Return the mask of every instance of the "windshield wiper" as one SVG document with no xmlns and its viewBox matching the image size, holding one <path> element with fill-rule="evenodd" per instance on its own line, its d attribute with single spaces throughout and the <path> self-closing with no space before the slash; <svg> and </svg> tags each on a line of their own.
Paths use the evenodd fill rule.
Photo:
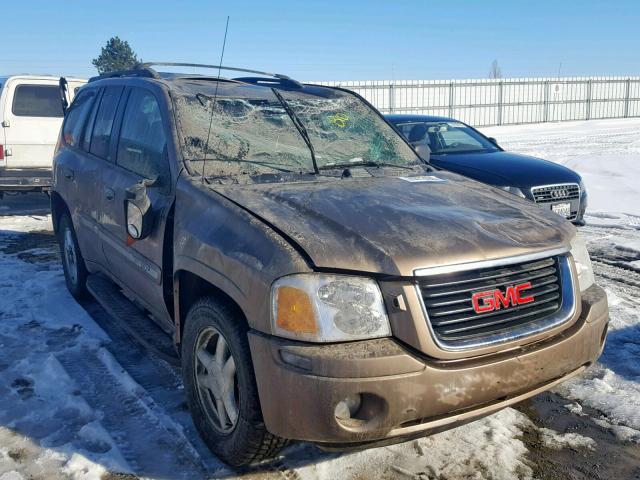
<svg viewBox="0 0 640 480">
<path fill-rule="evenodd" d="M 292 109 L 288 103 L 280 93 L 274 88 L 272 88 L 273 93 L 278 99 L 289 116 L 305 142 L 307 145 L 311 153 L 311 157 L 315 173 L 319 173 L 319 169 L 316 162 L 315 151 L 307 131 L 303 124 Z"/>
<path fill-rule="evenodd" d="M 326 164 L 318 168 L 321 170 L 337 169 L 344 168 L 348 169 L 352 167 L 394 167 L 404 169 L 413 169 L 417 164 L 412 166 L 406 165 L 402 165 L 386 162 L 360 161 L 350 163 L 330 164 Z"/>
</svg>

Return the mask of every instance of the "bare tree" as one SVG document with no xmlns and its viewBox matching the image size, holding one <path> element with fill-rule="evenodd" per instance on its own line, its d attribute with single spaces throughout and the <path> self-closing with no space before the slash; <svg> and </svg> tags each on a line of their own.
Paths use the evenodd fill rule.
<svg viewBox="0 0 640 480">
<path fill-rule="evenodd" d="M 497 60 L 495 59 L 494 59 L 491 66 L 490 74 L 489 74 L 492 79 L 502 78 L 501 68 L 500 67 Z"/>
</svg>

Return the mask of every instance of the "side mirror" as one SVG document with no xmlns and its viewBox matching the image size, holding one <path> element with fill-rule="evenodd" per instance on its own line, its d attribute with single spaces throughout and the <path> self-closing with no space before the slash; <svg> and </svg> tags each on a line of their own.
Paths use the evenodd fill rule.
<svg viewBox="0 0 640 480">
<path fill-rule="evenodd" d="M 430 158 L 430 155 L 431 151 L 429 146 L 425 143 L 422 143 L 415 145 L 414 148 L 417 154 L 424 160 L 428 162 L 429 162 Z"/>
<path fill-rule="evenodd" d="M 126 216 L 127 232 L 132 239 L 139 240 L 146 238 L 152 232 L 154 218 L 151 208 L 151 202 L 146 189 L 156 184 L 157 179 L 150 180 L 144 180 L 127 189 L 126 194 Z"/>
<path fill-rule="evenodd" d="M 497 140 L 493 137 L 488 137 L 488 140 L 495 145 L 498 146 L 498 144 Z"/>
</svg>

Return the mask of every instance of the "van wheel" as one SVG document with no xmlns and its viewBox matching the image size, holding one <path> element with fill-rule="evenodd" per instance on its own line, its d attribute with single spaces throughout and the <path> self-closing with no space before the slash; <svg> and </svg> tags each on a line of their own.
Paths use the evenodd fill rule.
<svg viewBox="0 0 640 480">
<path fill-rule="evenodd" d="M 69 291 L 78 300 L 86 296 L 87 292 L 86 287 L 87 272 L 83 257 L 80 251 L 71 219 L 68 214 L 64 213 L 59 222 L 58 240 L 66 284 Z"/>
<path fill-rule="evenodd" d="M 268 432 L 263 421 L 247 337 L 247 329 L 243 319 L 235 312 L 211 298 L 205 297 L 195 303 L 188 313 L 182 340 L 182 365 L 184 382 L 189 406 L 195 424 L 203 439 L 213 453 L 228 464 L 237 467 L 249 465 L 271 458 L 286 445 L 287 441 Z"/>
</svg>

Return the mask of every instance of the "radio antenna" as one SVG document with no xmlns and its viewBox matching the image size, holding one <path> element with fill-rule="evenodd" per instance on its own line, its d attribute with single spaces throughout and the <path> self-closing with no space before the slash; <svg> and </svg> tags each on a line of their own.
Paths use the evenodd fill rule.
<svg viewBox="0 0 640 480">
<path fill-rule="evenodd" d="M 204 149 L 204 153 L 202 163 L 202 184 L 205 180 L 204 171 L 205 173 L 205 166 L 209 143 L 212 126 L 212 123 L 215 109 L 219 83 L 223 61 L 226 44 L 229 22 L 230 17 L 227 16 L 223 43 L 221 52 L 220 61 L 218 67 L 218 72 L 216 84 L 210 116 L 210 120 L 207 137 Z"/>
</svg>

